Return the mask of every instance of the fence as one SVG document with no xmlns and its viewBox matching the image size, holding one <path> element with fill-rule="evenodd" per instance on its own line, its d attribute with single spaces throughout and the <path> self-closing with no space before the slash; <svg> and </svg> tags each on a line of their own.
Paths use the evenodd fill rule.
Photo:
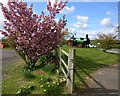
<svg viewBox="0 0 120 96">
<path fill-rule="evenodd" d="M 60 47 L 60 68 L 64 74 L 67 81 L 66 84 L 67 89 L 68 87 L 68 93 L 71 94 L 73 93 L 73 89 L 74 79 L 74 64 L 73 60 L 74 62 L 75 50 L 73 48 L 69 49 L 69 53 L 68 53 L 62 49 Z M 66 55 L 68 58 L 67 65 L 66 63 L 63 59 L 62 57 L 62 53 Z M 65 70 L 66 68 L 67 72 Z"/>
</svg>

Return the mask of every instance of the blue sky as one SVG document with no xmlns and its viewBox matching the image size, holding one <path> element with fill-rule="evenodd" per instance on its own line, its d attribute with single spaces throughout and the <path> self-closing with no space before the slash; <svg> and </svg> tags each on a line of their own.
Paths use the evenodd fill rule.
<svg viewBox="0 0 120 96">
<path fill-rule="evenodd" d="M 97 36 L 97 34 L 101 34 L 103 33 L 107 34 L 110 33 L 114 33 L 114 30 L 118 23 L 118 3 L 116 2 L 68 2 L 66 6 L 61 13 L 56 16 L 56 20 L 57 20 L 63 16 L 65 14 L 66 16 L 67 22 L 68 20 L 66 28 L 67 28 L 71 31 L 70 32 L 74 34 L 75 33 L 77 38 L 81 37 L 85 37 L 85 34 L 89 34 L 89 35 L 91 39 L 95 39 Z M 47 14 L 46 8 L 46 4 L 48 3 L 42 2 L 38 2 L 40 3 L 34 2 L 33 5 L 34 5 L 34 9 L 33 9 L 36 14 L 40 14 L 43 9 L 46 14 Z M 29 1 L 28 5 L 31 4 Z"/>
<path fill-rule="evenodd" d="M 66 28 L 68 28 L 72 34 L 76 33 L 76 37 L 78 38 L 81 37 L 85 37 L 86 34 L 89 34 L 90 38 L 91 39 L 95 39 L 97 36 L 97 34 L 105 33 L 106 34 L 111 33 L 115 33 L 114 30 L 118 23 L 118 2 L 68 2 L 66 6 L 56 17 L 56 21 L 62 17 L 65 13 L 66 16 L 67 22 L 68 20 Z M 33 9 L 36 14 L 40 14 L 42 10 L 43 11 L 47 14 L 48 14 L 46 10 L 46 2 L 28 2 L 28 7 L 31 4 L 33 4 Z"/>
</svg>

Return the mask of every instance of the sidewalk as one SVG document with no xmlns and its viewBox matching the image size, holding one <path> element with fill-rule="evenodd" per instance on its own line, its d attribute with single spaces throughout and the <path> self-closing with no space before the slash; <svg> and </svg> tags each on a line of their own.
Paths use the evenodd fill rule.
<svg viewBox="0 0 120 96">
<path fill-rule="evenodd" d="M 86 81 L 89 87 L 86 89 L 85 90 L 84 94 L 81 96 L 119 96 L 118 93 L 118 65 L 116 64 L 117 65 L 113 65 L 106 67 L 108 68 L 101 68 L 101 69 L 97 71 L 93 74 L 89 76 L 88 76 Z"/>
<path fill-rule="evenodd" d="M 120 54 L 120 49 L 109 49 L 111 50 L 107 50 L 106 52 L 118 54 Z"/>
</svg>

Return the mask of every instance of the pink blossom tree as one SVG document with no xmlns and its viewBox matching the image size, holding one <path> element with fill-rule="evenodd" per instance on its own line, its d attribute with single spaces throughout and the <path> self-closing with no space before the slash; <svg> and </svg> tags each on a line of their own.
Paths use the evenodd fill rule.
<svg viewBox="0 0 120 96">
<path fill-rule="evenodd" d="M 55 6 L 51 6 L 51 2 L 49 0 L 48 2 L 47 9 L 49 13 L 46 17 L 44 12 L 41 12 L 41 14 L 39 17 L 38 15 L 33 13 L 33 5 L 30 5 L 30 7 L 27 7 L 27 3 L 23 2 L 8 2 L 8 5 L 9 9 L 8 9 L 1 4 L 0 5 L 5 18 L 8 20 L 4 22 L 5 24 L 4 28 L 5 30 L 6 31 L 1 30 L 1 32 L 5 37 L 13 40 L 16 46 L 15 48 L 19 54 L 20 55 L 21 55 L 25 62 L 30 66 L 34 67 L 39 58 L 43 55 L 47 54 L 56 48 L 59 43 L 61 39 L 61 30 L 64 29 L 67 21 L 65 20 L 65 16 L 64 16 L 57 22 L 55 21 L 55 17 L 65 6 L 67 2 L 61 2 L 63 1 L 57 2 L 53 5 Z"/>
</svg>

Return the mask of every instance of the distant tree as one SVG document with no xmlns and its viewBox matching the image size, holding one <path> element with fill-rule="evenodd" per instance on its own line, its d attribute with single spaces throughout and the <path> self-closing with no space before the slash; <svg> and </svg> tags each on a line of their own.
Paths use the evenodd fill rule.
<svg viewBox="0 0 120 96">
<path fill-rule="evenodd" d="M 27 3 L 23 2 L 8 2 L 8 5 L 9 9 L 8 9 L 1 4 L 0 5 L 5 18 L 8 21 L 5 21 L 5 25 L 4 27 L 5 31 L 2 31 L 1 29 L 1 33 L 7 38 L 11 40 L 13 47 L 19 54 L 29 66 L 34 67 L 39 58 L 44 55 L 47 54 L 56 48 L 59 43 L 61 39 L 62 33 L 61 35 L 62 28 L 63 30 L 65 26 L 67 21 L 65 20 L 65 16 L 64 16 L 57 22 L 55 21 L 55 17 L 65 6 L 67 2 L 64 2 L 64 3 L 61 1 L 57 2 L 52 6 L 50 1 L 48 1 L 47 9 L 49 13 L 49 15 L 45 16 L 44 12 L 41 12 L 41 15 L 39 16 L 33 12 L 33 5 L 29 5 L 31 6 L 28 8 L 27 7 Z"/>
<path fill-rule="evenodd" d="M 112 48 L 113 45 L 115 44 L 116 40 L 115 41 L 116 38 L 117 37 L 112 34 L 106 34 L 108 35 L 104 34 L 99 34 L 98 37 L 97 42 L 98 40 L 99 44 L 98 47 L 102 48 L 104 52 L 109 49 Z"/>
<path fill-rule="evenodd" d="M 59 43 L 60 47 L 61 46 L 66 44 L 66 39 L 69 35 L 70 33 L 68 29 L 63 29 L 61 33 L 62 33 L 60 45 Z"/>
</svg>

